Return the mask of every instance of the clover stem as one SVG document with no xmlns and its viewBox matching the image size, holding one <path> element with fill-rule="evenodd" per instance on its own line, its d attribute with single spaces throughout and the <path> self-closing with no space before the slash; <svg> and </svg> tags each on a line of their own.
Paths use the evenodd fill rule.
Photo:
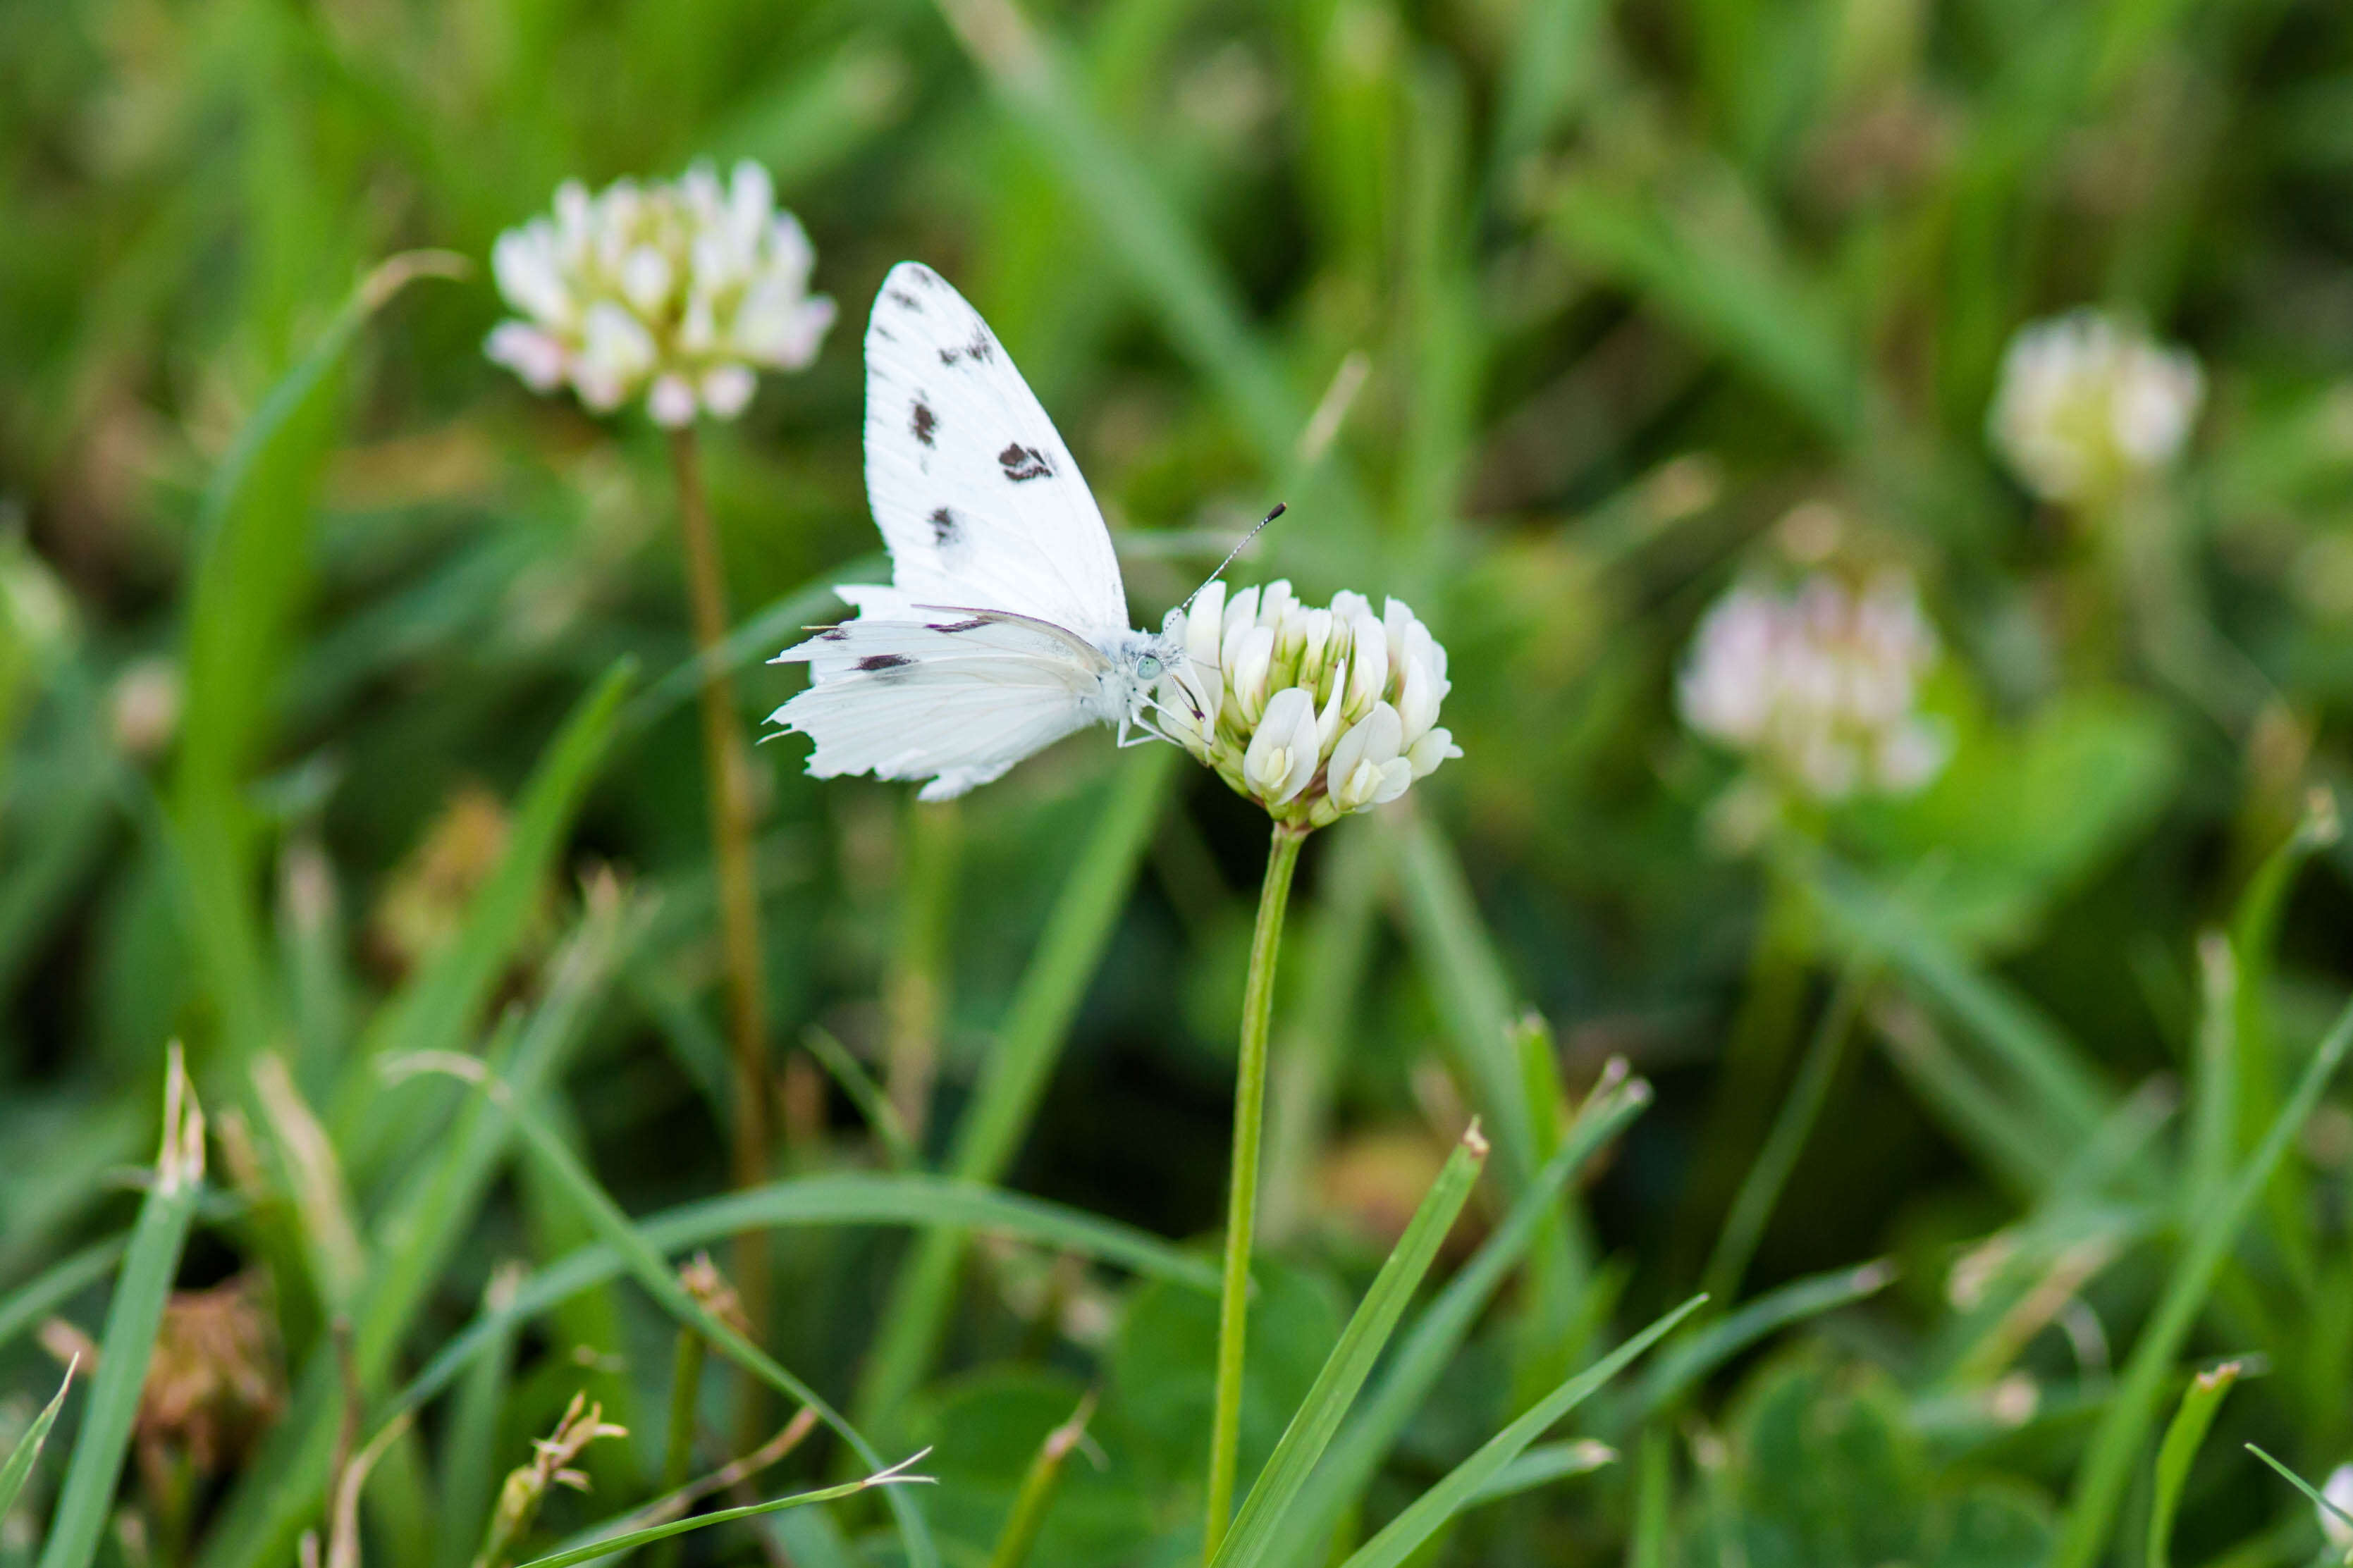
<svg viewBox="0 0 2353 1568">
<path fill-rule="evenodd" d="M 1258 1197 L 1273 989 L 1283 921 L 1299 852 L 1310 829 L 1304 825 L 1277 822 L 1273 831 L 1251 946 L 1240 1029 L 1228 1219 L 1219 1316 L 1218 1365 L 1209 1464 L 1204 1562 L 1213 1561 L 1230 1522 L 1236 1482 L 1250 1264 Z"/>
<path fill-rule="evenodd" d="M 733 1074 L 731 1182 L 740 1191 L 767 1181 L 773 1170 L 765 1003 L 754 856 L 751 771 L 739 727 L 725 658 L 728 616 L 718 549 L 705 493 L 695 432 L 690 425 L 670 433 L 695 644 L 702 667 L 701 709 L 709 816 L 727 985 Z M 732 1275 L 755 1337 L 767 1326 L 768 1271 L 767 1237 L 754 1231 L 737 1237 Z"/>
</svg>

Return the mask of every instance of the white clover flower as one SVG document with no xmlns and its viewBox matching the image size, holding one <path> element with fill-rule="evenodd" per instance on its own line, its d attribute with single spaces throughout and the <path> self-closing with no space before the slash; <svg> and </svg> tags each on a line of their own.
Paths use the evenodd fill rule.
<svg viewBox="0 0 2353 1568">
<path fill-rule="evenodd" d="M 752 400 L 758 369 L 798 370 L 813 361 L 836 312 L 831 299 L 807 293 L 815 252 L 797 218 L 776 207 L 770 177 L 762 166 L 745 160 L 724 185 L 708 164 L 698 164 L 676 182 L 641 186 L 625 179 L 593 195 L 575 181 L 557 191 L 554 213 L 501 235 L 492 251 L 492 269 L 499 289 L 521 318 L 503 321 L 490 333 L 485 353 L 540 393 L 569 384 L 588 409 L 608 413 L 643 394 L 653 420 L 671 428 L 689 425 L 700 412 L 732 419 Z"/>
<path fill-rule="evenodd" d="M 1378 616 L 1363 595 L 1343 592 L 1324 609 L 1300 604 L 1286 581 L 1229 595 L 1225 583 L 1212 581 L 1187 611 L 1171 612 L 1165 633 L 1181 641 L 1188 656 L 1163 679 L 1158 694 L 1164 732 L 1282 821 L 1314 827 L 1396 799 L 1460 750 L 1436 719 L 1448 689 L 1445 651 L 1403 603 L 1390 598 Z"/>
<path fill-rule="evenodd" d="M 2029 325 L 2016 333 L 2004 353 L 1998 391 L 1988 416 L 1989 437 L 2022 484 L 2043 500 L 2064 504 L 2097 503 L 2135 479 L 2169 465 L 2185 444 L 2203 400 L 2203 377 L 2197 360 L 2186 351 L 2166 347 L 2096 311 L 2085 310 Z"/>
<path fill-rule="evenodd" d="M 1679 707 L 1691 728 L 1746 755 L 1768 775 L 1825 804 L 1862 793 L 1905 794 L 1918 789 L 1941 771 L 1948 752 L 1944 737 L 1915 710 L 1918 682 L 1938 658 L 1938 645 L 1908 575 L 1884 572 L 1859 594 L 1829 573 L 1817 572 L 1790 593 L 1748 584 L 1734 588 L 1705 615 L 1678 683 Z"/>
<path fill-rule="evenodd" d="M 2322 1495 L 2337 1509 L 2353 1514 L 2353 1464 L 2347 1464 L 2335 1470 L 2322 1489 Z M 2327 1509 L 2316 1510 L 2323 1531 L 2331 1545 L 2339 1551 L 2353 1553 L 2353 1524 Z"/>
</svg>

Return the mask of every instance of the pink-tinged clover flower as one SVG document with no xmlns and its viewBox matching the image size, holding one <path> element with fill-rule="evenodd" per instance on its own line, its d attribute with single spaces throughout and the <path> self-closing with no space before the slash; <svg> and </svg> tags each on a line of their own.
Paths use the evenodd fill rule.
<svg viewBox="0 0 2353 1568">
<path fill-rule="evenodd" d="M 813 361 L 836 312 L 831 299 L 808 293 L 815 252 L 797 218 L 776 207 L 770 176 L 757 164 L 745 160 L 723 184 L 709 164 L 698 164 L 675 182 L 642 184 L 624 179 L 594 195 L 574 181 L 557 190 L 554 212 L 501 235 L 492 250 L 492 271 L 501 293 L 518 315 L 498 324 L 486 342 L 486 353 L 539 393 L 552 393 L 568 384 L 590 411 L 607 414 L 643 395 L 650 417 L 666 427 L 684 426 L 702 413 L 732 419 L 749 405 L 760 370 L 798 371 Z"/>
</svg>

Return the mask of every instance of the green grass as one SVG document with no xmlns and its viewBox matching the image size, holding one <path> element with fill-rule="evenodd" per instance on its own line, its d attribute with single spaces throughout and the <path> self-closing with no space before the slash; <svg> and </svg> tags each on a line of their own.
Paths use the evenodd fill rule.
<svg viewBox="0 0 2353 1568">
<path fill-rule="evenodd" d="M 854 0 L 172 6 L 92 0 L 0 9 L 0 1567 L 280 1568 L 314 1531 L 325 1568 L 456 1568 L 575 1393 L 636 1432 L 590 1447 L 512 1556 L 569 1562 L 593 1530 L 661 1529 L 673 1563 L 1153 1568 L 1199 1562 L 1235 1039 L 1266 821 L 1175 751 L 1074 739 L 933 818 L 895 785 L 807 778 L 797 738 L 754 749 L 769 1041 L 823 1125 L 734 1192 L 721 967 L 681 567 L 660 432 L 530 395 L 483 359 L 494 237 L 548 206 L 555 186 L 754 156 L 807 226 L 841 316 L 817 363 L 702 434 L 746 734 L 802 678 L 763 662 L 886 568 L 862 495 L 860 325 L 892 262 L 927 260 L 983 309 L 1054 416 L 1116 530 L 1136 621 L 1154 626 L 1253 520 L 1289 505 L 1230 576 L 1405 598 L 1449 648 L 1454 761 L 1397 807 L 1307 843 L 1279 980 L 1229 1563 L 1987 1568 L 2306 1563 L 2321 1545 L 2304 1478 L 2353 1459 L 2353 1088 L 2345 1079 L 2353 856 L 2337 819 L 2353 769 L 2353 16 L 2329 0 Z M 1729 584 L 1821 553 L 1914 573 L 1947 657 L 1926 694 L 1953 756 L 1924 792 L 1794 814 L 1746 850 L 1726 848 L 1736 763 L 1678 719 L 1675 676 L 1699 617 Z M 2012 331 L 2084 304 L 2137 320 L 2200 356 L 2207 403 L 2179 465 L 2094 518 L 2031 501 L 1988 448 L 1985 413 Z M 739 1325 L 674 1270 L 746 1235 L 768 1251 L 768 1310 Z M 807 1407 L 814 1428 L 673 1523 L 642 1524 L 668 1471 L 714 1475 Z M 927 1487 L 860 1485 L 928 1442 Z M 1495 1148 L 1479 1173 L 1453 1151 L 1474 1118 Z"/>
</svg>

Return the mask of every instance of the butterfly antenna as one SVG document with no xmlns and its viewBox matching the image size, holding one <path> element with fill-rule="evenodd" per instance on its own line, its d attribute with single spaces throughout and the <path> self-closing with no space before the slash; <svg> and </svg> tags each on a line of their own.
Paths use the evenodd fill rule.
<svg viewBox="0 0 2353 1568">
<path fill-rule="evenodd" d="M 1286 503 L 1277 503 L 1270 512 L 1245 535 L 1179 608 L 1189 611 L 1190 606 L 1209 584 L 1218 580 L 1227 567 L 1232 563 L 1265 528 L 1284 513 L 1287 509 Z"/>
</svg>

